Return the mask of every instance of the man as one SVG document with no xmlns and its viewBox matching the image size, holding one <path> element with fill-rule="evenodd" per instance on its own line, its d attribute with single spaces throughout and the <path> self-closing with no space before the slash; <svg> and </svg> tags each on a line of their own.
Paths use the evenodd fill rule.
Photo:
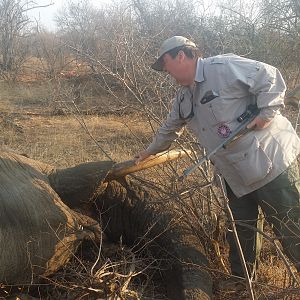
<svg viewBox="0 0 300 300">
<path fill-rule="evenodd" d="M 286 87 L 280 72 L 272 66 L 232 54 L 228 54 L 207 58 L 198 57 L 196 45 L 185 37 L 175 36 L 164 41 L 159 51 L 159 57 L 152 66 L 154 70 L 168 72 L 181 86 L 174 100 L 173 106 L 165 122 L 160 128 L 149 147 L 136 155 L 136 164 L 151 155 L 167 149 L 180 134 L 183 126 L 187 125 L 209 153 L 234 131 L 240 123 L 236 120 L 245 112 L 250 104 L 255 104 L 260 109 L 259 113 L 248 126 L 249 131 L 211 157 L 211 161 L 225 180 L 229 204 L 233 213 L 244 255 L 250 270 L 255 260 L 255 239 L 256 233 L 253 229 L 256 225 L 259 205 L 268 221 L 272 225 L 277 238 L 281 241 L 285 253 L 300 272 L 300 207 L 299 198 L 300 188 L 297 158 L 300 151 L 300 141 L 290 122 L 280 114 L 279 109 L 284 106 L 283 100 Z M 229 257 L 233 275 L 244 277 L 237 249 L 232 235 L 229 236 L 230 252 Z"/>
</svg>

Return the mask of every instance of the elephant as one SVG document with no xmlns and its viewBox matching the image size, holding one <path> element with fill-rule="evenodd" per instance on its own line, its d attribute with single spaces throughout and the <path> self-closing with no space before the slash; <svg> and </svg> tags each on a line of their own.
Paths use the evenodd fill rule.
<svg viewBox="0 0 300 300">
<path fill-rule="evenodd" d="M 212 299 L 212 279 L 208 271 L 208 261 L 201 243 L 185 224 L 176 220 L 174 212 L 153 201 L 152 193 L 136 179 L 121 172 L 113 173 L 117 168 L 113 161 L 100 161 L 84 163 L 68 168 L 59 168 L 10 152 L 1 151 L 0 156 L 0 240 L 1 244 L 0 267 L 0 283 L 11 284 L 21 284 L 38 282 L 39 278 L 51 275 L 67 263 L 83 240 L 99 241 L 103 236 L 112 242 L 118 242 L 121 238 L 124 243 L 138 250 L 146 245 L 154 258 L 168 257 L 162 276 L 166 287 L 168 299 Z"/>
</svg>

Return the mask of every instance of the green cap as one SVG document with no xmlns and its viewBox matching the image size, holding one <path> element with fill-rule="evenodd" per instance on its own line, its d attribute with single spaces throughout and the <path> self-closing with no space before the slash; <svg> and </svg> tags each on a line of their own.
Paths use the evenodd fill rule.
<svg viewBox="0 0 300 300">
<path fill-rule="evenodd" d="M 187 46 L 196 47 L 196 44 L 191 41 L 185 37 L 181 36 L 174 36 L 164 41 L 161 46 L 159 50 L 159 56 L 155 62 L 151 65 L 151 68 L 157 71 L 162 71 L 163 69 L 163 62 L 162 58 L 164 54 L 175 48 L 182 46 Z"/>
</svg>

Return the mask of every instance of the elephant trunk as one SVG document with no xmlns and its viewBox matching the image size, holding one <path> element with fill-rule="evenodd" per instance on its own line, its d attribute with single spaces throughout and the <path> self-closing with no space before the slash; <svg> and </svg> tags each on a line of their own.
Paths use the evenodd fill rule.
<svg viewBox="0 0 300 300">
<path fill-rule="evenodd" d="M 159 260 L 163 258 L 166 262 L 162 269 L 167 288 L 168 298 L 176 300 L 191 299 L 210 299 L 212 292 L 212 282 L 208 273 L 205 269 L 208 264 L 204 251 L 198 239 L 183 223 L 177 220 L 174 208 L 166 209 L 165 205 L 156 203 L 148 190 L 127 177 L 121 177 L 117 180 L 109 179 L 113 166 L 113 162 L 96 162 L 79 165 L 68 169 L 57 170 L 48 175 L 50 183 L 53 188 L 70 208 L 75 208 L 101 222 L 107 238 L 112 241 L 119 242 L 121 238 L 127 245 L 131 245 L 137 250 L 147 247 L 155 258 Z M 98 213 L 101 212 L 101 219 Z"/>
<path fill-rule="evenodd" d="M 163 273 L 167 287 L 168 298 L 176 300 L 185 299 L 211 299 L 212 291 L 212 281 L 206 269 L 208 262 L 204 254 L 204 250 L 196 236 L 180 221 L 176 221 L 176 217 L 172 210 L 167 211 L 165 206 L 161 204 L 155 204 L 148 192 L 138 184 L 127 178 L 109 182 L 105 192 L 96 199 L 97 208 L 104 212 L 101 216 L 102 222 L 105 232 L 109 239 L 118 242 L 121 237 L 124 242 L 129 245 L 142 248 L 146 244 L 151 251 L 153 256 L 158 259 L 165 258 L 167 262 L 163 268 L 165 271 Z"/>
</svg>

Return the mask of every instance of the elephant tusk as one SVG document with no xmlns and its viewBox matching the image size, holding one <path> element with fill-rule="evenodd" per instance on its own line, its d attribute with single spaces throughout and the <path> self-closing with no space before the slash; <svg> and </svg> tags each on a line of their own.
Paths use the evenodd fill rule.
<svg viewBox="0 0 300 300">
<path fill-rule="evenodd" d="M 118 163 L 111 169 L 105 179 L 105 181 L 113 180 L 114 179 L 139 171 L 158 165 L 163 163 L 184 157 L 191 154 L 192 150 L 169 150 L 171 151 L 166 151 L 153 155 L 142 161 L 138 164 L 135 163 L 135 160 L 129 160 L 124 162 Z"/>
</svg>

